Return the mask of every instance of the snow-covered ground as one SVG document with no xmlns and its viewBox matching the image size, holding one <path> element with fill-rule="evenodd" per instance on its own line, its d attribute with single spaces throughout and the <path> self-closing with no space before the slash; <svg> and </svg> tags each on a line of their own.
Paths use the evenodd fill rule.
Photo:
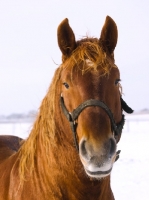
<svg viewBox="0 0 149 200">
<path fill-rule="evenodd" d="M 118 161 L 114 165 L 112 173 L 111 183 L 114 194 L 116 200 L 149 200 L 149 114 L 140 115 L 126 115 L 126 122 L 121 139 L 118 145 L 118 147 L 121 151 L 120 157 Z M 0 123 L 0 134 L 7 134 L 16 135 L 26 139 L 32 127 L 32 123 L 26 123 Z"/>
<path fill-rule="evenodd" d="M 116 200 L 148 200 L 149 198 L 149 115 L 145 114 L 147 115 L 132 115 L 126 116 L 126 124 L 120 141 L 118 145 L 118 149 L 122 150 L 121 151 L 120 157 L 113 167 L 111 184 L 115 197 Z"/>
</svg>

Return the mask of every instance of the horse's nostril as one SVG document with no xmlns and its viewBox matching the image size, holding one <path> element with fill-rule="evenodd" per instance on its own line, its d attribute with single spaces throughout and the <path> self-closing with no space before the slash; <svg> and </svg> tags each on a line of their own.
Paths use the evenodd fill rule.
<svg viewBox="0 0 149 200">
<path fill-rule="evenodd" d="M 82 156 L 85 156 L 87 153 L 85 145 L 86 141 L 84 140 L 82 140 L 80 144 L 80 152 Z"/>
<path fill-rule="evenodd" d="M 89 150 L 87 148 L 87 144 L 86 140 L 82 140 L 79 147 L 80 154 L 83 159 L 87 161 L 90 161 L 91 157 L 89 154 Z"/>
<path fill-rule="evenodd" d="M 110 138 L 110 149 L 109 154 L 110 152 L 110 157 L 111 157 L 115 154 L 116 148 L 116 143 L 114 139 L 112 138 Z"/>
</svg>

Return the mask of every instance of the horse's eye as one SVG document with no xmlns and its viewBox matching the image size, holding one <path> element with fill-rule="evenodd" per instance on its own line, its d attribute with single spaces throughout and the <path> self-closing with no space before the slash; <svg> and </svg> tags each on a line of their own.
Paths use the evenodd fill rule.
<svg viewBox="0 0 149 200">
<path fill-rule="evenodd" d="M 115 85 L 117 85 L 121 80 L 120 79 L 116 79 L 115 81 Z"/>
<path fill-rule="evenodd" d="M 68 83 L 64 82 L 63 84 L 68 90 L 69 86 Z"/>
</svg>

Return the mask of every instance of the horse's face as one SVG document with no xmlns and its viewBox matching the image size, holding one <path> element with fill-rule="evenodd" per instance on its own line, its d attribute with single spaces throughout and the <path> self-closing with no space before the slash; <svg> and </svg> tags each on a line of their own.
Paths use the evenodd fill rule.
<svg viewBox="0 0 149 200">
<path fill-rule="evenodd" d="M 76 133 L 77 131 L 77 138 L 79 145 L 79 152 L 80 158 L 88 175 L 95 177 L 101 177 L 105 176 L 110 173 L 114 161 L 116 157 L 116 143 L 113 132 L 111 129 L 111 123 L 108 115 L 101 107 L 91 106 L 86 108 L 81 112 L 76 120 L 77 126 Z M 61 81 L 62 89 L 61 87 L 62 94 L 67 110 L 71 112 L 75 109 L 82 103 L 90 99 L 94 99 L 102 101 L 109 107 L 113 114 L 114 119 L 118 123 L 121 119 L 122 115 L 121 111 L 120 96 L 119 86 L 118 83 L 120 79 L 119 74 L 118 68 L 114 67 L 110 69 L 109 75 L 101 76 L 103 70 L 91 70 L 82 75 L 82 70 L 74 67 L 72 71 L 71 66 L 64 69 L 61 75 Z M 88 67 L 88 61 L 86 61 L 86 66 L 83 67 Z"/>
<path fill-rule="evenodd" d="M 64 101 L 66 107 L 69 112 L 71 112 L 75 109 L 82 103 L 88 100 L 92 99 L 101 101 L 106 104 L 113 114 L 114 119 L 116 123 L 120 122 L 122 117 L 122 112 L 121 107 L 119 85 L 120 76 L 118 68 L 114 64 L 114 59 L 112 58 L 117 39 L 117 30 L 115 24 L 111 18 L 107 17 L 106 22 L 102 31 L 101 38 L 102 44 L 104 41 L 108 41 L 108 45 L 107 50 L 108 72 L 106 74 L 104 70 L 101 66 L 92 67 L 97 64 L 87 58 L 84 59 L 84 61 L 78 63 L 75 57 L 75 63 L 72 67 L 70 60 L 73 56 L 72 52 L 75 48 L 77 52 L 77 43 L 75 42 L 74 35 L 71 29 L 68 24 L 67 20 L 64 20 L 59 27 L 58 32 L 59 45 L 62 52 L 64 60 L 62 73 L 61 74 L 61 91 Z M 79 145 L 79 151 L 80 159 L 82 163 L 87 174 L 91 177 L 102 178 L 110 174 L 113 164 L 116 158 L 116 141 L 114 137 L 114 133 L 111 127 L 111 123 L 110 119 L 108 115 L 102 107 L 93 105 L 94 106 L 85 107 L 79 114 L 75 121 L 77 125 L 76 131 L 77 135 L 77 141 Z M 105 29 L 109 31 L 107 35 L 105 35 Z M 68 43 L 65 34 L 70 39 Z M 112 41 L 110 43 L 109 37 Z"/>
</svg>

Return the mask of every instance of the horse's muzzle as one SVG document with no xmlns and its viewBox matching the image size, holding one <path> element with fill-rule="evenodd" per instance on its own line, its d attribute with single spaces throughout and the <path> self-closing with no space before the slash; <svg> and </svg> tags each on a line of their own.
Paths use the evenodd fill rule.
<svg viewBox="0 0 149 200">
<path fill-rule="evenodd" d="M 79 155 L 85 170 L 88 175 L 88 176 L 100 179 L 101 178 L 103 178 L 109 175 L 111 172 L 113 165 L 113 164 L 117 158 L 116 147 L 116 142 L 114 138 L 110 138 L 104 145 L 99 147 L 99 148 L 95 147 L 89 143 L 89 141 L 83 139 L 80 141 L 79 148 Z"/>
</svg>

